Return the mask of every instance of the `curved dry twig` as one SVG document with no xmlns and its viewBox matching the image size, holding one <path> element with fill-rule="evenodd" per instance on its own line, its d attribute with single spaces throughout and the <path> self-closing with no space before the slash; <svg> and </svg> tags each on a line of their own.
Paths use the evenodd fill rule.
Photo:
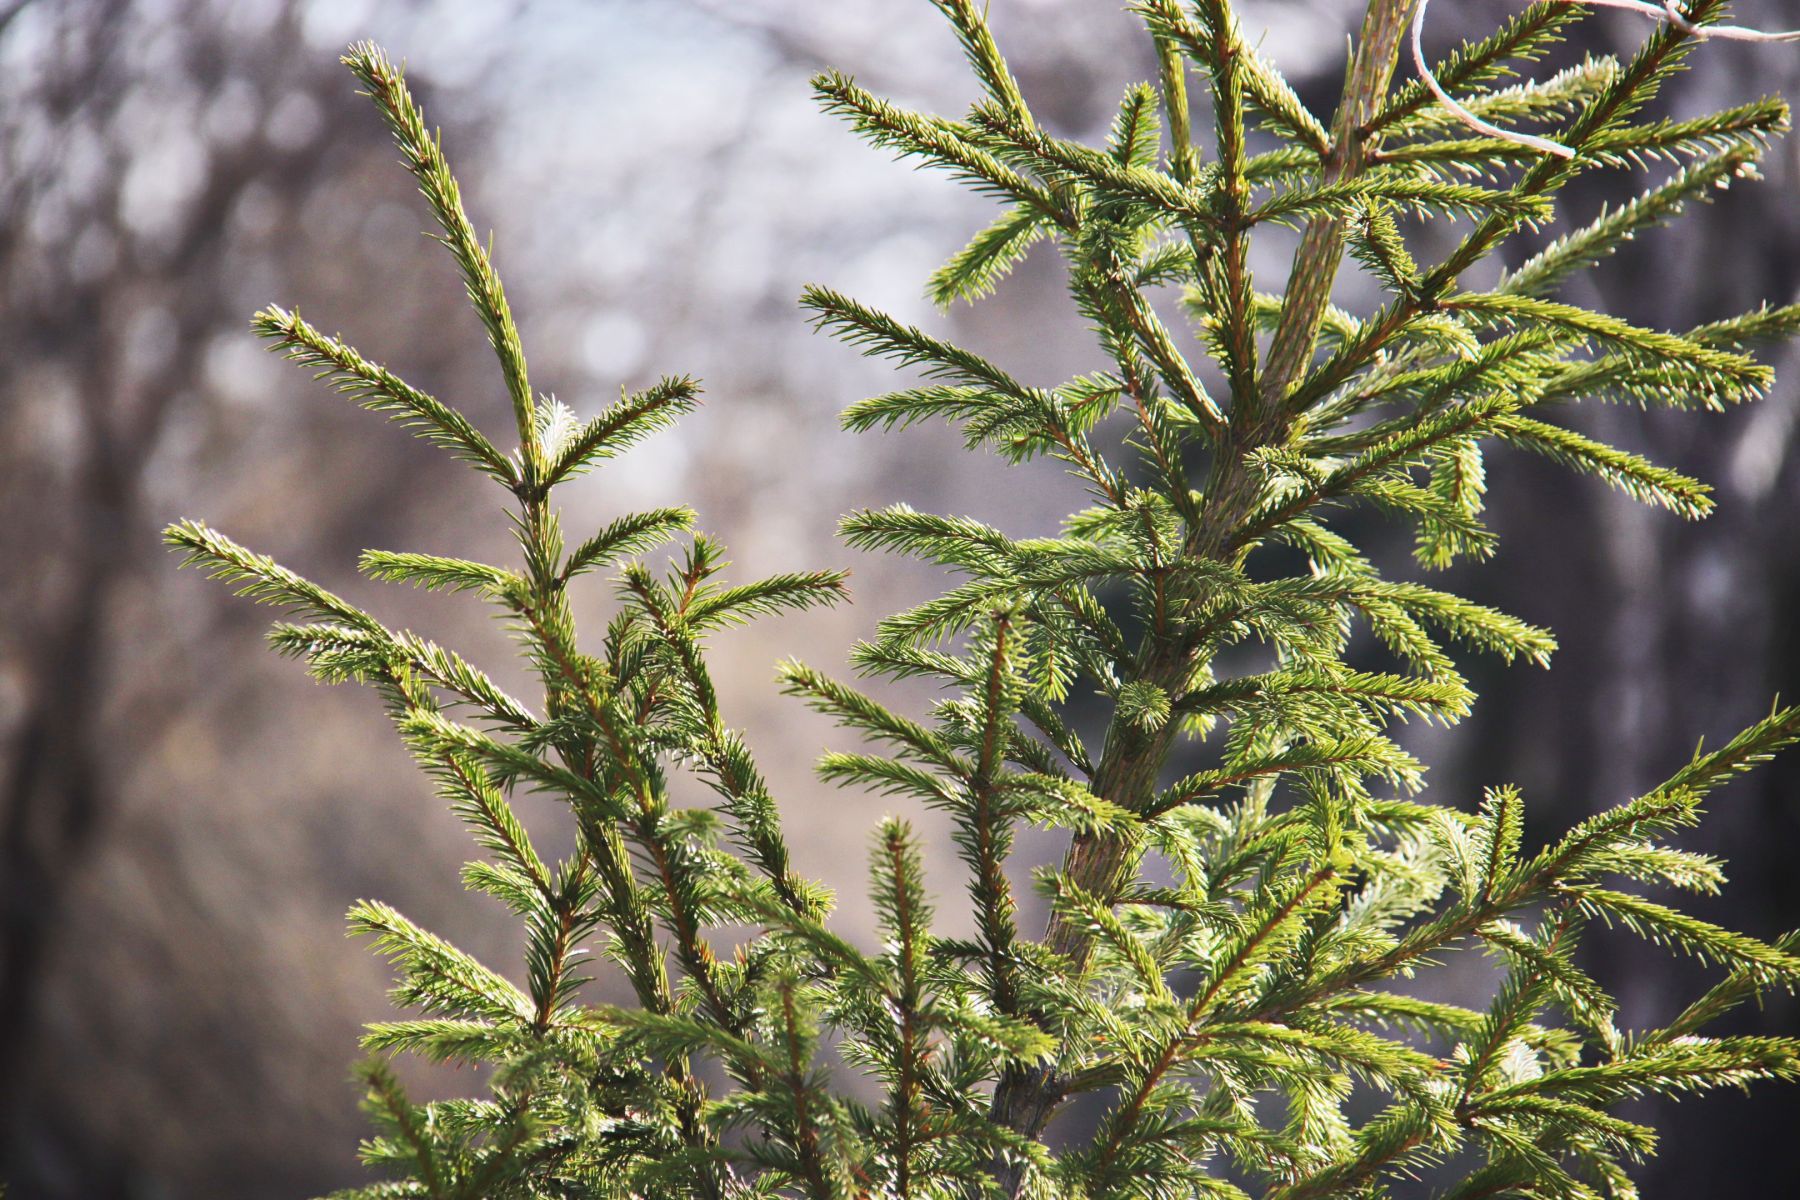
<svg viewBox="0 0 1800 1200">
<path fill-rule="evenodd" d="M 1764 31 L 1742 26 L 1730 25 L 1696 26 L 1687 17 L 1679 0 L 1663 0 L 1660 13 L 1653 11 L 1656 6 L 1645 3 L 1626 3 L 1621 0 L 1586 0 L 1591 3 L 1634 7 L 1651 15 L 1665 18 L 1682 32 L 1707 40 L 1717 39 L 1756 42 L 1781 42 L 1800 41 L 1800 29 L 1785 31 Z"/>
<path fill-rule="evenodd" d="M 1550 139 L 1503 128 L 1484 120 L 1454 98 L 1442 85 L 1430 67 L 1424 53 L 1422 40 L 1424 23 L 1431 0 L 1419 0 L 1411 27 L 1411 46 L 1415 66 L 1420 78 L 1441 104 L 1466 126 L 1488 136 L 1529 147 L 1565 158 L 1572 158 L 1575 152 L 1572 148 Z"/>
<path fill-rule="evenodd" d="M 1422 81 L 1444 107 L 1466 126 L 1488 136 L 1565 158 L 1574 158 L 1575 149 L 1555 140 L 1501 127 L 1484 120 L 1448 93 L 1429 66 L 1422 44 L 1423 27 L 1430 0 L 1419 0 L 1412 23 L 1411 42 L 1415 67 Z M 1681 0 L 1662 0 L 1659 4 L 1646 0 L 1560 0 L 1564 3 L 1580 3 L 1595 7 L 1621 8 L 1667 22 L 1684 33 L 1702 40 L 1729 40 L 1751 42 L 1781 42 L 1800 41 L 1800 30 L 1766 31 L 1735 25 L 1696 25 L 1687 18 Z"/>
</svg>

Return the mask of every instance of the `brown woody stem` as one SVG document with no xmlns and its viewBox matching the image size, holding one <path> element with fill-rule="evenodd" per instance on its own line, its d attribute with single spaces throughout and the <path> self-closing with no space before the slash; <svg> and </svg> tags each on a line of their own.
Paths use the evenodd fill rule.
<svg viewBox="0 0 1800 1200">
<path fill-rule="evenodd" d="M 1278 405 L 1311 358 L 1345 248 L 1344 220 L 1320 217 L 1309 222 L 1294 260 L 1286 297 L 1262 377 L 1261 398 L 1270 407 Z M 1339 183 L 1356 176 L 1367 163 L 1366 125 L 1373 120 L 1385 96 L 1397 64 L 1412 0 L 1372 0 L 1366 14 L 1333 128 L 1324 174 L 1326 183 Z"/>
<path fill-rule="evenodd" d="M 1321 218 L 1309 224 L 1295 259 L 1282 315 L 1261 380 L 1233 398 L 1230 428 L 1221 440 L 1198 523 L 1189 533 L 1189 552 L 1202 558 L 1235 558 L 1240 552 L 1231 536 L 1254 505 L 1258 482 L 1247 457 L 1256 449 L 1282 441 L 1288 422 L 1279 402 L 1310 358 L 1345 246 L 1343 223 Z M 1334 124 L 1326 178 L 1335 183 L 1354 176 L 1366 163 L 1363 129 L 1385 98 L 1398 58 L 1411 0 L 1371 0 Z M 1147 808 L 1175 740 L 1176 721 L 1147 732 L 1116 713 L 1107 730 L 1102 757 L 1092 781 L 1094 794 L 1134 812 Z M 1105 902 L 1119 894 L 1137 861 L 1137 848 L 1120 834 L 1077 834 L 1064 858 L 1063 871 L 1071 885 Z M 1012 1071 L 998 1086 L 992 1108 L 994 1121 L 1023 1136 L 1037 1137 L 1063 1099 L 1064 1084 L 1053 1066 Z M 1134 676 L 1177 696 L 1192 675 L 1203 648 L 1198 640 L 1152 630 L 1145 634 Z M 1089 934 L 1054 913 L 1044 936 L 1048 948 L 1069 961 L 1077 977 L 1085 971 L 1093 945 Z M 1015 1195 L 1021 1181 L 1020 1169 L 1001 1163 L 995 1169 L 1006 1195 Z"/>
</svg>

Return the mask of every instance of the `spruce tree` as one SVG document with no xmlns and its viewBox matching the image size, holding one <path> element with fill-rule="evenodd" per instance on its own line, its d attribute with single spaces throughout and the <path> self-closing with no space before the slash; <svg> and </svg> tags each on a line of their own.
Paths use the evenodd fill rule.
<svg viewBox="0 0 1800 1200">
<path fill-rule="evenodd" d="M 481 963 L 375 900 L 349 918 L 396 965 L 403 1017 L 368 1030 L 366 1161 L 385 1176 L 361 1197 L 834 1198 L 1626 1197 L 1655 1132 L 1616 1111 L 1626 1101 L 1800 1075 L 1800 1040 L 1707 1033 L 1733 1007 L 1800 980 L 1800 936 L 1765 941 L 1710 924 L 1648 893 L 1718 889 L 1722 864 L 1676 844 L 1713 790 L 1800 736 L 1800 709 L 1780 708 L 1649 791 L 1530 848 L 1515 788 L 1425 802 L 1421 766 L 1391 735 L 1397 719 L 1455 723 L 1473 700 L 1446 642 L 1508 660 L 1547 661 L 1550 633 L 1412 578 L 1389 578 L 1341 532 L 1341 514 L 1367 505 L 1413 524 L 1420 567 L 1489 555 L 1482 458 L 1497 446 L 1531 450 L 1687 518 L 1713 506 L 1706 485 L 1568 426 L 1579 400 L 1721 411 L 1767 391 L 1772 376 L 1745 348 L 1800 328 L 1800 307 L 1763 308 L 1679 333 L 1653 330 L 1555 298 L 1561 282 L 1753 168 L 1789 114 L 1772 98 L 1681 121 L 1641 115 L 1723 12 L 1719 0 L 1673 6 L 1635 54 L 1533 78 L 1530 65 L 1585 14 L 1571 3 L 1533 3 L 1412 82 L 1393 81 L 1412 4 L 1369 0 L 1336 113 L 1316 117 L 1243 32 L 1231 0 L 1139 0 L 1159 77 L 1127 88 L 1104 146 L 1064 140 L 1035 118 L 974 0 L 938 0 L 984 93 L 961 119 L 907 111 L 830 72 L 815 80 L 819 100 L 874 145 L 941 170 L 999 202 L 1001 213 L 929 281 L 939 305 L 985 296 L 1036 242 L 1052 242 L 1108 367 L 1056 385 L 1037 383 L 821 285 L 802 300 L 821 329 L 924 380 L 848 408 L 853 431 L 943 419 L 1006 464 L 1050 456 L 1084 481 L 1089 505 L 1037 538 L 897 505 L 845 517 L 847 542 L 940 564 L 956 577 L 943 595 L 883 620 L 852 663 L 863 677 L 935 680 L 944 697 L 919 718 L 808 664 L 785 664 L 781 686 L 864 739 L 821 760 L 828 781 L 950 814 L 967 895 L 925 877 L 918 836 L 898 817 L 873 829 L 869 892 L 883 936 L 872 953 L 832 931 L 825 892 L 795 872 L 765 777 L 721 711 L 705 643 L 721 626 L 843 599 L 838 571 L 726 583 L 721 550 L 684 507 L 634 513 L 565 541 L 553 489 L 670 423 L 698 401 L 695 381 L 674 376 L 586 417 L 534 391 L 504 290 L 398 66 L 366 43 L 344 58 L 389 124 L 487 328 L 514 416 L 515 449 L 283 307 L 254 318 L 275 349 L 489 477 L 512 497 L 516 564 L 370 550 L 360 565 L 373 578 L 474 594 L 503 613 L 543 695 L 516 699 L 455 651 L 395 628 L 196 521 L 167 530 L 187 561 L 288 612 L 270 640 L 322 680 L 372 685 L 408 746 L 481 847 L 462 880 L 510 908 L 523 925 L 521 971 Z M 1582 938 L 1611 925 L 1713 964 L 1718 979 L 1662 1028 L 1620 1029 L 1614 998 L 1581 967 Z M 1459 283 L 1471 268 L 1554 221 L 1558 192 L 1583 173 L 1667 166 L 1667 177 L 1544 244 L 1483 291 Z M 491 1068 L 485 1097 L 415 1104 L 383 1063 L 394 1052 Z M 1010 854 L 1025 826 L 1067 831 L 1067 856 L 1037 877 L 1052 916 L 1041 936 L 1021 925 Z M 1459 951 L 1491 955 L 1500 981 L 1475 1008 L 1420 997 L 1405 982 Z M 568 860 L 540 857 L 510 803 L 522 791 L 554 796 L 576 831 Z M 1282 291 L 1251 278 L 1250 239 L 1279 224 L 1302 232 Z M 606 629 L 578 637 L 568 594 L 579 576 L 605 574 L 617 595 Z M 1329 300 L 1346 255 L 1382 287 L 1380 306 L 1352 314 Z M 1422 262 L 1407 243 L 1416 215 L 1458 218 L 1448 255 Z M 637 1004 L 598 1004 L 583 987 L 597 969 L 621 973 Z M 935 934 L 933 910 L 970 904 L 974 937 Z M 1345 652 L 1371 634 L 1392 669 L 1353 669 Z M 1097 706 L 1105 717 L 1093 746 L 1075 728 Z"/>
</svg>

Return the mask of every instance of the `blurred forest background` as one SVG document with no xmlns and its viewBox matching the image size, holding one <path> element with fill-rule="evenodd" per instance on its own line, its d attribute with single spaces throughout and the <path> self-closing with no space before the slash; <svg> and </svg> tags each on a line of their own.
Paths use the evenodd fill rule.
<svg viewBox="0 0 1800 1200">
<path fill-rule="evenodd" d="M 354 1180 L 361 1121 L 347 1073 L 360 1023 L 388 1014 L 385 966 L 341 932 L 350 900 L 377 895 L 496 965 L 518 958 L 511 919 L 455 882 L 467 837 L 398 747 L 372 695 L 317 687 L 259 644 L 270 616 L 175 568 L 156 537 L 166 520 L 195 514 L 388 616 L 498 663 L 507 647 L 479 605 L 357 583 L 354 556 L 365 545 L 499 558 L 512 553 L 497 494 L 483 481 L 271 359 L 246 329 L 254 308 L 280 301 L 499 429 L 507 411 L 496 369 L 379 121 L 335 59 L 348 40 L 371 36 L 405 58 L 506 276 L 538 380 L 584 412 L 667 371 L 705 378 L 704 410 L 583 484 L 567 517 L 573 535 L 627 508 L 691 501 L 747 574 L 849 564 L 858 605 L 738 631 L 718 646 L 728 709 L 770 769 L 803 868 L 839 888 L 847 930 L 865 932 L 860 861 L 883 802 L 835 795 L 811 779 L 812 757 L 838 734 L 769 687 L 775 660 L 796 653 L 831 671 L 878 616 L 934 587 L 916 568 L 846 551 L 832 536 L 840 511 L 900 499 L 1034 534 L 1075 504 L 1078 486 L 1044 463 L 1005 478 L 940 430 L 853 439 L 834 420 L 843 403 L 896 385 L 887 368 L 810 334 L 793 303 L 803 281 L 822 281 L 966 342 L 1037 382 L 1096 366 L 1047 247 L 989 303 L 940 318 L 921 299 L 925 274 L 986 219 L 985 202 L 869 150 L 811 107 L 806 78 L 828 64 L 906 102 L 957 113 L 974 97 L 957 49 L 924 0 L 315 0 L 18 0 L 0 6 L 0 954 L 0 1174 L 13 1200 L 307 1196 Z M 1719 416 L 1590 409 L 1585 427 L 1717 483 L 1720 513 L 1694 528 L 1538 462 L 1502 455 L 1492 467 L 1499 560 L 1453 573 L 1449 585 L 1555 629 L 1564 645 L 1551 671 L 1477 664 L 1478 714 L 1459 731 L 1414 730 L 1440 801 L 1471 804 L 1482 784 L 1516 781 L 1534 805 L 1534 838 L 1662 778 L 1703 734 L 1717 740 L 1800 686 L 1800 353 L 1771 350 L 1782 381 L 1768 403 Z M 1800 161 L 1792 142 L 1771 149 L 1764 184 L 1742 185 L 1572 285 L 1577 298 L 1647 324 L 1681 329 L 1800 288 Z M 1098 137 L 1125 83 L 1155 75 L 1135 22 L 1110 0 L 993 0 L 992 19 L 1034 105 L 1066 135 Z M 1800 923 L 1800 758 L 1730 790 L 1690 844 L 1731 858 L 1733 883 L 1707 914 L 1765 936 Z M 1662 1155 L 1642 1171 L 1648 1197 L 1758 1190 L 1800 1130 L 1800 1088 L 1649 1113 L 1666 1132 Z M 1346 0 L 1242 0 L 1243 20 L 1318 110 L 1333 103 L 1356 5 Z M 1780 91 L 1800 100 L 1800 50 L 1714 44 L 1668 92 L 1669 111 L 1686 113 Z M 1590 964 L 1642 1018 L 1670 1009 L 1699 981 L 1619 939 Z M 1493 26 L 1510 0 L 1440 0 L 1432 43 Z M 1649 24 L 1602 10 L 1568 50 L 1631 53 Z M 1800 1013 L 1786 998 L 1744 1016 L 1741 1028 L 1795 1029 Z M 1582 212 L 1627 194 L 1620 177 L 1596 175 L 1575 191 Z M 1792 25 L 1785 0 L 1743 0 L 1741 20 Z M 1359 534 L 1404 556 L 1406 531 L 1371 525 Z M 1287 263 L 1278 246 L 1254 265 L 1274 277 Z M 1417 247 L 1428 258 L 1448 233 L 1425 227 Z M 608 598 L 595 586 L 582 616 L 600 621 Z M 414 1072 L 428 1092 L 471 1083 Z M 938 874 L 945 910 L 959 883 Z M 1368 300 L 1348 276 L 1339 298 Z"/>
</svg>

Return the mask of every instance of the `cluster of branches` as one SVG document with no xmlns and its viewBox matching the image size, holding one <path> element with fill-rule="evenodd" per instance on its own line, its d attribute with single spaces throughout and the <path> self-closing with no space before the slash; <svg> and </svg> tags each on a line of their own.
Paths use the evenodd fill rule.
<svg viewBox="0 0 1800 1200">
<path fill-rule="evenodd" d="M 371 1027 L 369 1048 L 494 1067 L 490 1097 L 414 1104 L 379 1061 L 365 1068 L 378 1135 L 364 1154 L 395 1177 L 356 1195 L 455 1197 L 1375 1197 L 1440 1161 L 1460 1165 L 1447 1196 L 1631 1196 L 1628 1164 L 1653 1150 L 1654 1132 L 1611 1111 L 1623 1101 L 1800 1074 L 1800 1040 L 1704 1035 L 1707 1023 L 1763 990 L 1800 982 L 1800 937 L 1760 942 L 1643 895 L 1646 884 L 1708 893 L 1724 879 L 1718 861 L 1670 845 L 1713 789 L 1800 736 L 1800 709 L 1780 709 L 1652 790 L 1529 852 L 1518 793 L 1495 787 L 1476 806 L 1420 802 L 1421 765 L 1389 735 L 1395 718 L 1455 722 L 1473 699 L 1444 642 L 1543 663 L 1550 634 L 1451 593 L 1387 577 L 1331 524 L 1339 510 L 1366 504 L 1416 523 L 1422 564 L 1487 555 L 1482 454 L 1495 443 L 1532 449 L 1689 518 L 1708 511 L 1706 486 L 1556 422 L 1579 399 L 1721 409 L 1758 395 L 1771 381 L 1743 346 L 1800 327 L 1800 308 L 1766 309 L 1675 334 L 1554 300 L 1559 282 L 1751 168 L 1788 111 L 1772 99 L 1681 122 L 1637 118 L 1723 6 L 1701 0 L 1634 55 L 1509 84 L 1581 14 L 1565 3 L 1536 3 L 1435 69 L 1482 117 L 1555 128 L 1568 159 L 1466 131 L 1421 85 L 1391 83 L 1409 3 L 1371 0 L 1336 114 L 1321 123 L 1243 35 L 1228 0 L 1141 0 L 1160 78 L 1128 89 L 1103 148 L 1057 138 L 1034 118 L 973 0 L 939 0 L 985 92 L 962 120 L 909 112 L 827 73 L 818 96 L 867 139 L 998 198 L 1004 212 L 931 280 L 940 304 L 986 294 L 1036 241 L 1052 240 L 1110 368 L 1045 387 L 823 287 L 804 297 L 821 328 L 922 373 L 923 383 L 851 406 L 853 430 L 946 419 L 1005 460 L 1060 459 L 1091 493 L 1057 536 L 1017 540 L 975 520 L 887 507 L 846 518 L 847 540 L 939 563 L 962 577 L 945 595 L 887 619 L 854 656 L 863 675 L 937 680 L 945 695 L 922 720 L 800 663 L 783 667 L 785 687 L 871 743 L 823 758 L 826 779 L 947 811 L 967 873 L 974 937 L 937 935 L 917 837 L 896 818 L 877 828 L 870 873 L 883 944 L 866 953 L 829 929 L 827 897 L 793 870 L 764 777 L 719 710 L 704 639 L 726 623 L 840 599 L 843 578 L 827 571 L 725 586 L 719 551 L 682 508 L 626 515 L 569 549 L 550 500 L 553 487 L 662 426 L 696 401 L 692 381 L 670 378 L 586 419 L 534 393 L 501 285 L 397 67 L 366 44 L 345 59 L 390 122 L 498 354 L 520 445 L 504 452 L 460 414 L 279 307 L 255 319 L 279 350 L 493 478 L 514 498 L 521 566 L 371 551 L 361 565 L 372 577 L 477 594 L 503 611 L 543 689 L 535 711 L 455 653 L 378 620 L 197 522 L 168 531 L 191 562 L 294 614 L 271 637 L 323 680 L 367 682 L 486 853 L 464 876 L 525 924 L 523 987 L 375 902 L 351 915 L 399 967 L 398 999 L 421 1015 Z M 1576 952 L 1594 923 L 1620 926 L 1716 965 L 1720 980 L 1662 1028 L 1628 1031 Z M 1556 192 L 1587 170 L 1669 163 L 1672 175 L 1543 248 L 1486 292 L 1458 286 L 1468 268 L 1550 219 Z M 1053 914 L 1042 939 L 1022 934 L 1007 860 L 1022 825 L 1069 830 L 1066 860 L 1038 877 Z M 1485 1009 L 1422 999 L 1392 986 L 1462 947 L 1487 951 L 1505 974 Z M 542 860 L 510 804 L 523 791 L 562 801 L 578 832 L 570 859 Z M 609 570 L 619 603 L 598 644 L 578 642 L 567 592 L 577 576 Z M 1284 291 L 1257 290 L 1249 240 L 1272 223 L 1305 229 Z M 1382 283 L 1385 303 L 1357 316 L 1327 302 L 1346 254 Z M 1412 213 L 1461 219 L 1447 258 L 1418 263 L 1402 230 Z M 583 999 L 594 949 L 630 982 L 635 1008 Z M 1074 695 L 1098 695 L 1109 714 L 1097 749 L 1072 726 Z M 1345 650 L 1364 625 L 1393 661 L 1388 671 L 1352 670 Z M 1091 1137 L 1046 1131 L 1061 1107 L 1085 1097 L 1096 1117 Z M 1178 286 L 1203 356 L 1157 310 Z M 1215 136 L 1196 141 L 1189 84 L 1206 89 Z M 1212 764 L 1171 782 L 1164 775 L 1183 744 Z M 1222 650 L 1260 647 L 1261 669 L 1230 674 Z M 674 539 L 686 543 L 660 574 L 642 556 Z M 692 784 L 713 799 L 681 807 L 673 792 Z"/>
</svg>

